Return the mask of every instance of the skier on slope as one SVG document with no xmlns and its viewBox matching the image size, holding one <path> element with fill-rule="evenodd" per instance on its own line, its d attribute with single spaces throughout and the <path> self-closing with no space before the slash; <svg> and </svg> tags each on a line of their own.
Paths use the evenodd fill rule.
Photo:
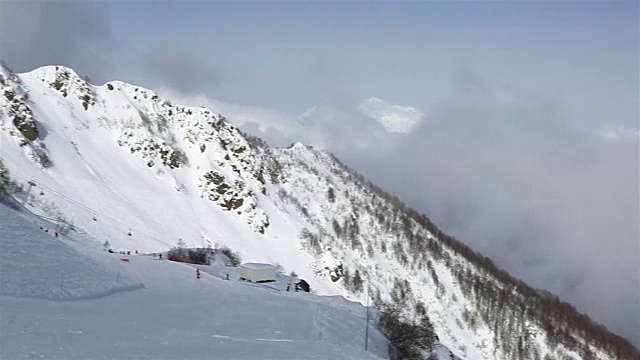
<svg viewBox="0 0 640 360">
<path fill-rule="evenodd" d="M 197 279 L 199 279 L 201 274 L 200 269 L 198 268 L 196 268 L 196 273 Z"/>
</svg>

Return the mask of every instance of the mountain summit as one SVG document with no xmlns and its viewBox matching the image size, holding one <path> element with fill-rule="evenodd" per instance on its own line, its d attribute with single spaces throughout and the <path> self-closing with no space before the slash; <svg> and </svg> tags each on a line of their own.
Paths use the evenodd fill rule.
<svg viewBox="0 0 640 360">
<path fill-rule="evenodd" d="M 276 263 L 304 278 L 319 295 L 341 295 L 359 301 L 393 305 L 403 318 L 428 318 L 439 341 L 463 359 L 640 359 L 640 354 L 629 342 L 611 333 L 553 295 L 532 288 L 496 267 L 492 261 L 439 230 L 431 221 L 356 173 L 330 154 L 299 143 L 283 149 L 272 148 L 258 138 L 245 134 L 215 111 L 204 107 L 184 107 L 162 99 L 153 91 L 115 80 L 95 87 L 64 66 L 48 66 L 23 74 L 15 74 L 3 67 L 0 74 L 0 159 L 4 168 L 5 187 L 34 212 L 57 223 L 60 230 L 82 232 L 100 244 L 108 242 L 115 251 L 163 252 L 181 242 L 190 247 L 227 246 L 240 253 L 244 260 Z M 417 125 L 424 115 L 414 108 L 400 108 L 374 98 L 363 102 L 360 110 L 381 122 L 390 132 L 405 133 Z"/>
<path fill-rule="evenodd" d="M 416 108 L 412 107 L 396 105 L 384 100 L 379 99 L 374 96 L 361 102 L 359 108 L 361 113 L 379 122 L 388 132 L 393 133 L 405 134 L 410 132 L 421 124 L 425 118 L 425 114 Z"/>
</svg>

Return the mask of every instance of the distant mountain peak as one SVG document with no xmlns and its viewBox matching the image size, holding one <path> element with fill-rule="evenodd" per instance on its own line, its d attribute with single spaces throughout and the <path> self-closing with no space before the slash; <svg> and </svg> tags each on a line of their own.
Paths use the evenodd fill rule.
<svg viewBox="0 0 640 360">
<path fill-rule="evenodd" d="M 361 113 L 379 122 L 388 132 L 392 133 L 405 134 L 410 132 L 419 126 L 425 119 L 425 114 L 415 107 L 396 105 L 376 97 L 372 97 L 360 102 L 359 109 Z"/>
</svg>

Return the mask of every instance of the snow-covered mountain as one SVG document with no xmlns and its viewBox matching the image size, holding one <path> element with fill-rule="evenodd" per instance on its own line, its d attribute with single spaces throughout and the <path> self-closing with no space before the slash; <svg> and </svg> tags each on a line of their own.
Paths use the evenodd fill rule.
<svg viewBox="0 0 640 360">
<path fill-rule="evenodd" d="M 387 101 L 373 97 L 363 101 L 359 106 L 361 113 L 379 122 L 389 133 L 409 133 L 425 119 L 425 115 L 419 110 L 413 107 L 404 106 L 393 104 Z"/>
<path fill-rule="evenodd" d="M 640 354 L 629 342 L 609 332 L 550 293 L 535 290 L 501 270 L 490 261 L 439 230 L 436 225 L 345 166 L 331 154 L 297 143 L 285 149 L 272 148 L 257 138 L 244 134 L 213 109 L 181 106 L 159 98 L 153 91 L 117 81 L 100 86 L 89 85 L 70 69 L 60 66 L 48 66 L 21 75 L 2 68 L 0 78 L 0 159 L 8 171 L 15 197 L 24 201 L 31 210 L 57 223 L 61 233 L 72 228 L 101 243 L 108 242 L 116 251 L 162 252 L 182 241 L 193 248 L 221 244 L 240 252 L 243 260 L 275 262 L 305 278 L 319 295 L 340 295 L 365 303 L 368 296 L 376 303 L 393 303 L 406 315 L 427 314 L 440 341 L 463 359 L 640 359 Z M 366 106 L 384 124 L 395 124 L 376 106 Z M 403 132 L 418 120 L 394 125 L 389 131 Z"/>
</svg>

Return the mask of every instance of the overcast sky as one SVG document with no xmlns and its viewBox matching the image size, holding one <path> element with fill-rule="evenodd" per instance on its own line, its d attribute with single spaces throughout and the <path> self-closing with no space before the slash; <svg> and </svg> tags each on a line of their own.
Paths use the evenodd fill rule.
<svg viewBox="0 0 640 360">
<path fill-rule="evenodd" d="M 438 225 L 534 286 L 551 290 L 611 329 L 640 345 L 639 161 L 638 156 L 640 12 L 638 2 L 288 2 L 284 3 L 166 2 L 1 2 L 0 7 L 0 58 L 16 71 L 27 71 L 46 64 L 65 64 L 100 84 L 113 78 L 146 86 L 189 103 L 206 103 L 226 112 L 229 120 L 277 145 L 303 141 L 330 150 L 354 168 L 432 218 Z M 391 133 L 356 109 L 363 100 L 374 96 L 396 104 L 414 107 L 426 115 L 409 134 Z"/>
</svg>

